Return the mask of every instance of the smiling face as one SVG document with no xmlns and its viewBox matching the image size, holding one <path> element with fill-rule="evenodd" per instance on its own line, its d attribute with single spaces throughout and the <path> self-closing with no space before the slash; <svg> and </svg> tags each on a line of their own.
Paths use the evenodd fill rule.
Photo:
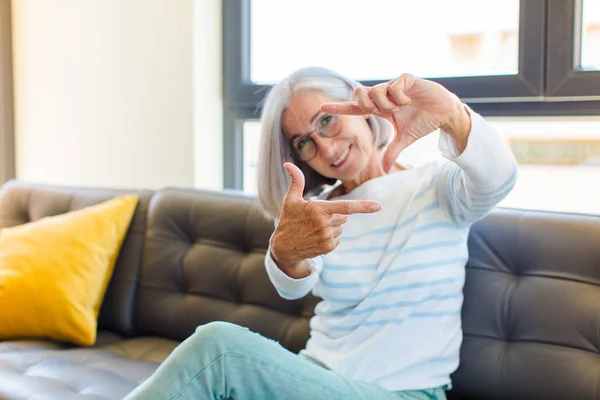
<svg viewBox="0 0 600 400">
<path fill-rule="evenodd" d="M 314 155 L 311 159 L 305 162 L 317 172 L 326 177 L 347 181 L 358 180 L 361 174 L 368 168 L 375 150 L 372 133 L 365 116 L 331 116 L 320 112 L 320 105 L 332 100 L 320 91 L 300 91 L 293 94 L 287 107 L 282 114 L 282 123 L 284 134 L 293 147 L 300 153 Z M 334 137 L 323 137 L 314 130 L 318 127 L 323 132 L 329 132 Z M 316 154 L 310 151 L 308 146 L 316 146 Z"/>
</svg>

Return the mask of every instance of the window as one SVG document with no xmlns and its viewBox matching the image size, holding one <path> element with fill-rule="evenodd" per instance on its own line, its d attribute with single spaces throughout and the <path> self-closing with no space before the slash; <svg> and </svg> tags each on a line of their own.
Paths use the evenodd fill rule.
<svg viewBox="0 0 600 400">
<path fill-rule="evenodd" d="M 258 153 L 260 103 L 270 85 L 296 68 L 308 65 L 328 66 L 369 86 L 390 79 L 405 71 L 439 82 L 495 124 L 506 138 L 518 161 L 521 173 L 518 185 L 503 206 L 591 213 L 599 213 L 600 195 L 588 181 L 600 181 L 600 23 L 600 0 L 458 0 L 453 2 L 396 0 L 370 0 L 367 14 L 363 2 L 345 0 L 282 2 L 274 0 L 224 0 L 224 97 L 225 103 L 224 186 L 256 193 L 255 174 Z M 400 159 L 417 165 L 439 155 L 434 134 L 403 152 Z M 370 62 L 370 58 L 356 58 L 356 49 L 366 49 L 384 62 Z M 402 57 L 399 52 L 388 51 L 391 37 L 395 40 L 410 57 Z M 421 15 L 427 9 L 428 24 L 406 15 Z"/>
<path fill-rule="evenodd" d="M 400 71 L 407 71 L 423 77 L 433 78 L 464 99 L 495 99 L 503 102 L 507 99 L 541 99 L 543 95 L 543 68 L 545 0 L 492 0 L 488 1 L 464 0 L 445 2 L 434 0 L 370 0 L 369 14 L 365 16 L 364 3 L 356 0 L 300 1 L 291 3 L 272 0 L 223 0 L 224 79 L 224 98 L 226 106 L 238 110 L 256 108 L 270 84 L 300 66 L 317 65 L 333 68 L 366 84 L 374 84 L 397 76 Z M 356 61 L 356 50 L 373 52 L 384 60 L 370 63 Z M 396 44 L 400 44 L 408 56 L 400 57 L 399 52 L 382 51 L 389 47 L 391 39 Z M 410 16 L 426 12 L 431 24 Z M 364 29 L 351 29 L 352 25 L 366 25 Z M 478 11 L 478 18 L 470 18 L 474 9 Z M 326 43 L 327 31 L 331 39 Z M 378 19 L 368 18 L 378 14 Z M 378 34 L 383 30 L 388 36 Z"/>
<path fill-rule="evenodd" d="M 581 18 L 582 18 L 581 29 L 581 47 L 579 57 L 579 62 L 577 66 L 582 70 L 600 70 L 600 1 L 596 0 L 583 0 Z"/>
<path fill-rule="evenodd" d="M 593 182 L 600 182 L 600 118 L 564 117 L 528 118 L 488 118 L 498 131 L 503 134 L 512 150 L 519 165 L 519 178 L 515 187 L 506 199 L 502 202 L 500 206 L 517 208 L 595 214 L 600 214 L 600 186 Z"/>
<path fill-rule="evenodd" d="M 369 13 L 379 17 L 366 19 L 364 13 L 365 4 L 361 1 L 335 0 L 307 0 L 291 3 L 278 0 L 253 0 L 251 6 L 250 34 L 251 42 L 250 78 L 253 83 L 270 84 L 279 80 L 300 65 L 317 65 L 330 68 L 357 80 L 387 80 L 402 70 L 428 77 L 445 77 L 499 75 L 514 75 L 518 73 L 519 0 L 488 2 L 477 0 L 458 0 L 444 3 L 438 0 L 405 1 L 369 0 Z M 390 38 L 407 38 L 398 41 L 402 46 L 390 50 Z M 427 24 L 420 18 L 410 18 L 407 11 L 412 15 L 427 15 Z M 273 16 L 294 15 L 294 18 L 274 18 Z M 363 53 L 363 48 L 369 57 L 358 57 L 356 53 Z M 314 29 L 306 29 L 308 24 Z"/>
<path fill-rule="evenodd" d="M 579 117 L 548 117 L 542 118 L 528 117 L 508 118 L 488 117 L 488 121 L 505 137 L 507 143 L 511 148 L 519 166 L 519 178 L 515 187 L 500 206 L 527 209 L 557 211 L 593 214 L 600 214 L 600 185 L 595 183 L 600 182 L 600 117 L 585 118 Z M 243 172 L 244 180 L 243 191 L 256 195 L 256 168 L 258 160 L 258 145 L 260 137 L 260 121 L 246 121 L 243 125 L 245 154 Z M 405 149 L 399 157 L 399 162 L 415 166 L 428 162 L 441 157 L 438 147 L 438 133 L 434 132 Z"/>
<path fill-rule="evenodd" d="M 258 156 L 260 137 L 260 122 L 256 121 L 245 121 L 243 127 L 244 154 L 243 165 L 243 190 L 248 193 L 256 194 L 257 190 L 256 181 L 256 175 L 258 160 Z"/>
<path fill-rule="evenodd" d="M 599 44 L 597 30 L 599 15 L 599 0 L 547 0 L 548 4 L 547 25 L 548 23 L 547 46 L 546 95 L 550 100 L 559 102 L 564 100 L 567 105 L 569 101 L 587 100 L 596 100 L 596 104 L 600 98 L 600 70 L 596 64 Z M 597 115 L 600 110 L 595 110 Z"/>
</svg>

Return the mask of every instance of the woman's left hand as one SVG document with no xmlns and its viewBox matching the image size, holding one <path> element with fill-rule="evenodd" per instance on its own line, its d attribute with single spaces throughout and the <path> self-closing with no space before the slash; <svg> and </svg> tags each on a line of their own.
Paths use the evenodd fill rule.
<svg viewBox="0 0 600 400">
<path fill-rule="evenodd" d="M 402 150 L 419 139 L 440 128 L 449 134 L 453 139 L 457 149 L 461 152 L 465 149 L 471 125 L 470 116 L 464 105 L 457 96 L 439 84 L 432 81 L 417 78 L 409 74 L 403 74 L 397 79 L 371 87 L 361 87 L 354 89 L 354 102 L 328 103 L 321 105 L 321 111 L 333 114 L 360 115 L 372 114 L 385 118 L 393 124 L 395 131 L 395 136 L 387 148 L 383 157 L 383 170 L 388 173 Z"/>
</svg>

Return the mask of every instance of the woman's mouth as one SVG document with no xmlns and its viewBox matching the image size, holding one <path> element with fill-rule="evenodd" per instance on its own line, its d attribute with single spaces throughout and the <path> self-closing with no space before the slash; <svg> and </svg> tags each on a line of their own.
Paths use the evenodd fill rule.
<svg viewBox="0 0 600 400">
<path fill-rule="evenodd" d="M 337 168 L 341 167 L 344 164 L 348 157 L 350 150 L 351 146 L 349 146 L 338 158 L 332 165 L 332 167 Z"/>
</svg>

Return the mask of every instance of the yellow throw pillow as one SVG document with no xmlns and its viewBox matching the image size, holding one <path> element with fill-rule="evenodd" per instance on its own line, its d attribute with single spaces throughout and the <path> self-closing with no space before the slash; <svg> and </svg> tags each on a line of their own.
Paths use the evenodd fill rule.
<svg viewBox="0 0 600 400">
<path fill-rule="evenodd" d="M 63 214 L 44 218 L 18 226 L 0 229 L 0 340 L 27 338 L 49 339 L 87 346 L 94 344 L 96 340 L 97 320 L 102 301 L 123 241 L 138 201 L 138 196 L 118 196 L 99 204 Z"/>
</svg>

